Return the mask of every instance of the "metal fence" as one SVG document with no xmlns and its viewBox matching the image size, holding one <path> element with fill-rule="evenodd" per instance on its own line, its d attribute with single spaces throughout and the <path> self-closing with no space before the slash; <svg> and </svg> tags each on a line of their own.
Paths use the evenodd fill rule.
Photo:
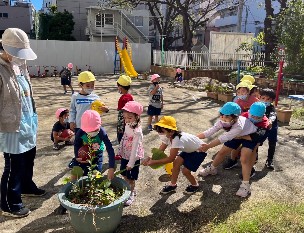
<svg viewBox="0 0 304 233">
<path fill-rule="evenodd" d="M 244 54 L 240 54 L 236 53 L 232 54 L 226 53 L 216 53 L 202 52 L 198 53 L 194 52 L 172 51 L 164 51 L 163 53 L 159 50 L 153 50 L 153 64 L 156 65 L 174 67 L 180 67 L 186 69 L 197 69 L 204 70 L 215 69 L 219 69 L 230 70 L 237 69 L 237 64 L 240 60 L 241 69 L 254 66 L 264 66 L 264 53 Z"/>
</svg>

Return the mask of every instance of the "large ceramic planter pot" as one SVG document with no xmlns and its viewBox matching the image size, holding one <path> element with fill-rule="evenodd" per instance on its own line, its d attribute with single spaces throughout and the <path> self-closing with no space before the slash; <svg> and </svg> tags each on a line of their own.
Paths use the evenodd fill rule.
<svg viewBox="0 0 304 233">
<path fill-rule="evenodd" d="M 231 102 L 233 99 L 233 94 L 231 93 L 232 94 L 228 94 L 218 93 L 218 100 L 225 102 Z"/>
<path fill-rule="evenodd" d="M 214 92 L 207 92 L 207 97 L 217 100 L 218 98 L 218 93 Z"/>
<path fill-rule="evenodd" d="M 94 208 L 72 203 L 66 197 L 72 188 L 73 184 L 69 183 L 62 188 L 58 195 L 58 198 L 62 206 L 66 208 L 70 213 L 71 224 L 77 233 L 91 233 L 95 232 L 102 233 L 113 233 L 120 223 L 123 209 L 124 203 L 129 197 L 131 193 L 130 189 L 127 183 L 122 179 L 116 176 L 112 181 L 112 185 L 119 188 L 124 190 L 123 195 L 118 199 L 109 205 L 108 206 L 98 207 L 98 206 Z M 81 185 L 82 181 L 87 182 L 87 178 L 83 177 L 78 181 Z"/>
<path fill-rule="evenodd" d="M 278 121 L 279 121 L 283 123 L 288 123 L 290 122 L 291 116 L 293 111 L 290 109 L 278 109 L 277 107 L 276 112 L 277 110 L 277 115 Z"/>
</svg>

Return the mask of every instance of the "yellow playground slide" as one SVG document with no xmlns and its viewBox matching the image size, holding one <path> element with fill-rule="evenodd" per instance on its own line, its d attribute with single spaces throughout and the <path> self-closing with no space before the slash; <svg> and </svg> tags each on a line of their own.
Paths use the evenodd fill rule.
<svg viewBox="0 0 304 233">
<path fill-rule="evenodd" d="M 131 77 L 137 77 L 138 75 L 138 74 L 135 70 L 130 58 L 127 50 L 125 49 L 121 50 L 120 49 L 119 55 L 121 59 L 122 64 L 124 68 L 126 74 Z"/>
</svg>

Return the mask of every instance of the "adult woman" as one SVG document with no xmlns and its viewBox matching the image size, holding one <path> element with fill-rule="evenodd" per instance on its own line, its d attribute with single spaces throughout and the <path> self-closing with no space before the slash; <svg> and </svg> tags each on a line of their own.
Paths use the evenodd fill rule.
<svg viewBox="0 0 304 233">
<path fill-rule="evenodd" d="M 36 150 L 37 116 L 34 101 L 32 97 L 32 90 L 28 73 L 26 69 L 26 60 L 35 60 L 37 57 L 30 47 L 29 40 L 25 32 L 17 28 L 7 28 L 2 35 L 2 48 L 0 54 L 0 151 L 3 152 L 5 161 L 4 171 L 1 180 L 1 203 L 2 215 L 16 217 L 26 217 L 31 211 L 24 207 L 22 203 L 21 194 L 33 196 L 41 196 L 45 194 L 45 190 L 38 189 L 32 179 L 33 175 L 33 169 Z"/>
</svg>

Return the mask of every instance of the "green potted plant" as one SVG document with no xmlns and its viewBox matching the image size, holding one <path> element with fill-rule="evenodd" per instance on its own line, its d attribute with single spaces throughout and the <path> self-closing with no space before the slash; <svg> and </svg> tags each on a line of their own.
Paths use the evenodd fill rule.
<svg viewBox="0 0 304 233">
<path fill-rule="evenodd" d="M 207 93 L 207 97 L 217 100 L 218 99 L 217 86 L 209 84 L 208 83 L 205 87 L 205 89 Z"/>
<path fill-rule="evenodd" d="M 80 178 L 74 182 L 68 182 L 61 190 L 58 194 L 58 198 L 61 205 L 68 210 L 70 214 L 71 224 L 77 233 L 89 233 L 93 232 L 106 233 L 114 232 L 121 220 L 124 203 L 129 197 L 131 193 L 130 188 L 126 181 L 116 176 L 122 172 L 120 171 L 116 172 L 114 178 L 110 181 L 106 177 L 102 176 L 101 172 L 94 170 L 96 164 L 93 163 L 94 156 L 90 148 L 88 154 L 90 165 L 88 175 Z M 76 166 L 73 169 L 71 173 L 78 179 L 83 173 L 81 168 Z"/>
<path fill-rule="evenodd" d="M 228 87 L 229 86 L 219 86 L 218 89 L 218 100 L 225 102 L 229 102 L 233 100 L 233 95 L 234 91 L 233 89 Z"/>
</svg>

